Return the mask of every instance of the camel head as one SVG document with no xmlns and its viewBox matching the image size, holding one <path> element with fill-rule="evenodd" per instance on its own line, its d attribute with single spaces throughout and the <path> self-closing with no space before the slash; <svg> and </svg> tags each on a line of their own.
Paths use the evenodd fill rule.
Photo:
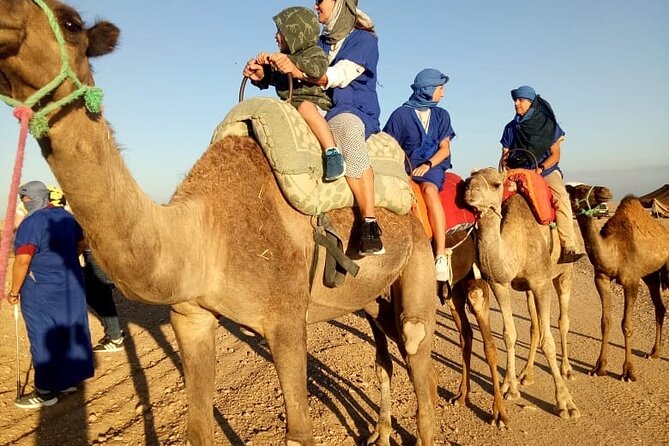
<svg viewBox="0 0 669 446">
<path fill-rule="evenodd" d="M 59 45 L 44 10 L 33 0 L 0 0 L 0 94 L 22 102 L 35 92 L 50 82 L 59 74 L 62 64 Z M 92 85 L 93 81 L 89 58 L 105 55 L 113 51 L 118 41 L 119 29 L 111 23 L 102 20 L 91 27 L 87 28 L 76 10 L 55 0 L 42 0 L 51 10 L 62 33 L 71 68 L 82 83 Z M 67 96 L 74 88 L 71 82 L 65 82 L 55 93 L 51 100 Z"/>
<path fill-rule="evenodd" d="M 577 216 L 580 215 L 586 215 L 596 209 L 600 205 L 607 202 L 613 198 L 611 191 L 607 187 L 599 186 L 592 186 L 585 184 L 580 184 L 578 185 L 566 185 L 566 189 L 569 195 L 573 213 Z"/>
<path fill-rule="evenodd" d="M 494 168 L 487 168 L 479 170 L 473 171 L 465 183 L 465 191 L 464 198 L 466 203 L 477 211 L 482 216 L 490 210 L 494 211 L 499 215 L 501 211 L 501 207 L 504 189 L 505 172 L 499 172 Z"/>
</svg>

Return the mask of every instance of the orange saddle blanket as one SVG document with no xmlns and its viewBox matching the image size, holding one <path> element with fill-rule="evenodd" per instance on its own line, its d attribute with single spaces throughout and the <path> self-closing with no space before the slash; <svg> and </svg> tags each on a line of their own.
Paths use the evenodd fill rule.
<svg viewBox="0 0 669 446">
<path fill-rule="evenodd" d="M 535 217 L 540 224 L 547 225 L 554 221 L 556 216 L 555 211 L 555 203 L 553 199 L 552 193 L 546 182 L 540 174 L 528 169 L 511 169 L 508 172 L 504 187 L 504 193 L 503 200 L 505 200 L 517 192 L 521 194 L 527 201 Z"/>
<path fill-rule="evenodd" d="M 473 212 L 464 202 L 464 182 L 461 177 L 454 173 L 446 171 L 445 175 L 443 188 L 440 192 L 440 197 L 444 210 L 446 222 L 446 233 L 468 228 L 476 222 L 476 218 Z M 413 207 L 413 212 L 420 220 L 429 238 L 433 235 L 428 217 L 426 205 L 418 184 L 412 181 L 410 183 L 416 197 L 416 202 Z"/>
</svg>

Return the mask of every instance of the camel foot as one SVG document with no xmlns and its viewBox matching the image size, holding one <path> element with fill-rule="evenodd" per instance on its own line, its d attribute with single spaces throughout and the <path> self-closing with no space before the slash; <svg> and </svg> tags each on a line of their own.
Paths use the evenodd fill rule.
<svg viewBox="0 0 669 446">
<path fill-rule="evenodd" d="M 645 355 L 645 358 L 648 359 L 656 359 L 660 358 L 660 352 L 654 348 L 651 352 Z"/>
<path fill-rule="evenodd" d="M 286 446 L 305 446 L 305 444 L 292 440 L 286 440 Z"/>
<path fill-rule="evenodd" d="M 426 335 L 425 326 L 423 322 L 414 322 L 409 320 L 403 323 L 403 331 L 404 345 L 406 352 L 410 355 L 416 354 L 420 344 Z"/>
<path fill-rule="evenodd" d="M 620 380 L 624 382 L 636 382 L 637 380 L 637 378 L 634 372 L 630 371 L 629 372 L 625 372 L 621 375 Z"/>
<path fill-rule="evenodd" d="M 519 380 L 520 384 L 524 386 L 528 386 L 534 383 L 535 381 L 533 371 L 529 371 L 523 370 L 519 376 Z"/>
<path fill-rule="evenodd" d="M 467 402 L 467 396 L 462 393 L 458 393 L 458 394 L 454 396 L 449 399 L 449 403 L 455 406 L 460 406 L 465 407 Z"/>
<path fill-rule="evenodd" d="M 490 421 L 490 425 L 496 426 L 500 429 L 505 429 L 509 427 L 509 420 L 504 406 L 502 404 L 502 407 L 498 409 L 495 407 L 493 407 L 493 415 Z"/>
<path fill-rule="evenodd" d="M 503 392 L 504 399 L 508 401 L 511 401 L 520 399 L 520 392 L 515 388 L 510 388 Z"/>
<path fill-rule="evenodd" d="M 607 370 L 605 366 L 601 365 L 598 365 L 588 372 L 589 377 L 590 376 L 606 376 L 607 374 Z"/>
<path fill-rule="evenodd" d="M 566 405 L 566 407 L 558 408 L 558 414 L 560 418 L 565 419 L 575 419 L 580 418 L 581 415 L 580 412 L 572 401 L 569 401 Z"/>
<path fill-rule="evenodd" d="M 561 375 L 563 378 L 563 379 L 572 381 L 576 379 L 576 377 L 571 368 L 569 368 L 569 369 L 561 371 Z"/>
<path fill-rule="evenodd" d="M 381 435 L 379 432 L 376 431 L 369 436 L 366 441 L 359 442 L 361 446 L 390 446 L 389 438 L 390 434 Z"/>
</svg>

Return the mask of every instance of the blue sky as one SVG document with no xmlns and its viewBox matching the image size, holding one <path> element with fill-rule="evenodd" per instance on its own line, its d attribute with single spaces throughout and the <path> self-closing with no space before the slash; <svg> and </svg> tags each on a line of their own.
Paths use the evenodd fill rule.
<svg viewBox="0 0 669 446">
<path fill-rule="evenodd" d="M 361 0 L 360 6 L 375 20 L 380 41 L 379 91 L 383 125 L 390 113 L 408 97 L 415 72 L 426 67 L 438 68 L 450 76 L 442 106 L 449 110 L 457 136 L 452 146 L 454 171 L 466 177 L 472 168 L 498 165 L 501 129 L 514 115 L 509 90 L 523 84 L 530 84 L 551 103 L 568 137 L 562 147 L 562 166 L 567 181 L 593 182 L 611 187 L 617 201 L 626 193 L 644 194 L 669 181 L 669 150 L 665 131 L 669 123 L 669 2 L 665 0 L 633 0 L 491 1 L 415 0 L 408 2 Z M 292 0 L 223 1 L 182 1 L 78 0 L 70 2 L 90 25 L 97 19 L 110 20 L 122 29 L 120 44 L 115 52 L 93 62 L 97 83 L 105 92 L 105 118 L 113 125 L 123 156 L 141 187 L 158 202 L 166 201 L 207 146 L 212 131 L 236 101 L 244 62 L 261 50 L 275 50 L 273 15 L 287 6 L 314 4 Z M 4 212 L 19 127 L 7 106 L 0 115 L 0 209 Z M 40 179 L 52 185 L 55 181 L 33 140 L 29 142 L 22 181 Z M 247 95 L 272 95 L 249 87 Z"/>
</svg>

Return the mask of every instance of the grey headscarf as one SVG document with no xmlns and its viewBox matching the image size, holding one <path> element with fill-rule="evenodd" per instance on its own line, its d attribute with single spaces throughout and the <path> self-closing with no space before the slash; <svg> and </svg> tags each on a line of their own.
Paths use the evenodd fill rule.
<svg viewBox="0 0 669 446">
<path fill-rule="evenodd" d="M 19 196 L 27 196 L 31 198 L 31 202 L 23 202 L 28 214 L 26 215 L 30 215 L 39 210 L 45 208 L 49 205 L 49 191 L 45 184 L 39 181 L 31 181 L 21 186 L 19 190 Z"/>
<path fill-rule="evenodd" d="M 356 12 L 358 0 L 337 0 L 331 15 L 324 27 L 323 36 L 325 41 L 331 45 L 341 40 L 351 32 L 355 26 L 356 20 Z"/>
</svg>

